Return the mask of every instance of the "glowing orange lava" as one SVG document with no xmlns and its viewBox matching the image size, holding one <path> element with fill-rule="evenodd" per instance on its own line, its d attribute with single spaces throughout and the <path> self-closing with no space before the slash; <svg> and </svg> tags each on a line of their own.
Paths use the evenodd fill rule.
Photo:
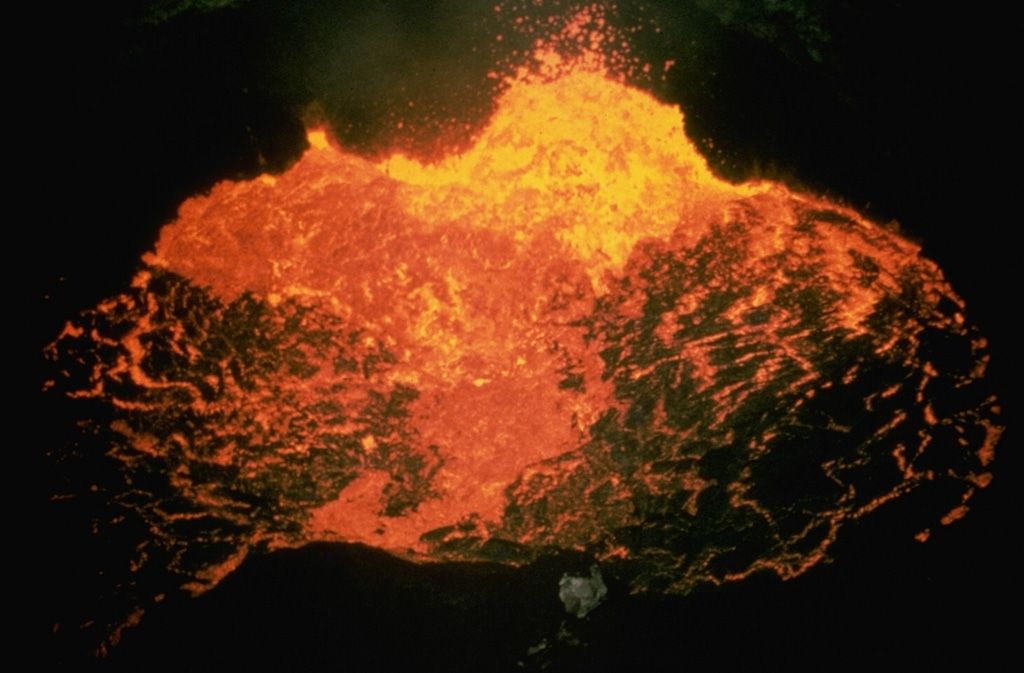
<svg viewBox="0 0 1024 673">
<path fill-rule="evenodd" d="M 994 399 L 935 405 L 929 401 L 975 384 L 985 371 L 984 341 L 965 325 L 961 301 L 914 245 L 843 208 L 770 182 L 733 185 L 715 177 L 684 135 L 681 111 L 609 77 L 607 72 L 539 50 L 540 70 L 509 83 L 492 118 L 468 151 L 427 164 L 397 154 L 374 162 L 338 149 L 321 129 L 310 131 L 307 153 L 282 175 L 222 184 L 182 204 L 177 220 L 165 227 L 133 289 L 68 327 L 51 349 L 52 359 L 86 369 L 85 383 L 63 385 L 68 396 L 103 400 L 115 411 L 113 456 L 129 470 L 155 470 L 168 479 L 168 493 L 134 506 L 184 582 L 198 592 L 231 570 L 247 552 L 325 539 L 361 542 L 421 559 L 488 558 L 520 563 L 545 546 L 581 549 L 628 565 L 635 590 L 686 592 L 701 582 L 723 583 L 765 568 L 791 578 L 825 557 L 840 527 L 909 492 L 946 479 L 958 485 L 942 524 L 964 516 L 969 495 L 992 479 L 986 467 L 1000 432 Z M 938 363 L 932 343 L 945 338 L 965 345 L 952 365 Z M 194 562 L 186 550 L 216 542 L 218 553 Z"/>
</svg>

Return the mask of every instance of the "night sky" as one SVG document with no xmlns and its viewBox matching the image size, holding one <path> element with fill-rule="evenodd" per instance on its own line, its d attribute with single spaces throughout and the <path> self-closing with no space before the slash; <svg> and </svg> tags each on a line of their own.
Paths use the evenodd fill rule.
<svg viewBox="0 0 1024 673">
<path fill-rule="evenodd" d="M 967 317 L 990 339 L 992 385 L 1004 402 L 1005 433 L 997 451 L 994 484 L 974 497 L 966 519 L 934 530 L 927 544 L 891 536 L 898 525 L 873 521 L 844 531 L 832 552 L 835 560 L 787 583 L 768 576 L 675 599 L 612 597 L 584 622 L 569 617 L 568 633 L 550 653 L 526 654 L 544 638 L 553 641 L 563 619 L 557 597 L 557 578 L 580 558 L 554 558 L 521 570 L 498 566 L 416 567 L 371 550 L 320 546 L 261 559 L 198 601 L 175 603 L 146 619 L 108 664 L 148 664 L 150 659 L 266 666 L 294 662 L 365 668 L 382 665 L 447 670 L 549 665 L 549 670 L 613 670 L 632 665 L 697 669 L 790 662 L 826 667 L 887 662 L 965 664 L 983 661 L 1007 644 L 1008 628 L 997 615 L 1010 602 L 1011 570 L 1004 539 L 1014 486 L 1017 396 L 1009 387 L 1019 367 L 1011 332 L 1015 262 L 1007 231 L 1019 221 L 1002 158 L 1019 147 L 1005 91 L 990 82 L 1012 83 L 1019 57 L 1003 34 L 1015 21 L 934 6 L 923 17 L 901 2 L 689 0 L 618 3 L 622 25 L 645 25 L 632 42 L 640 62 L 676 61 L 665 77 L 636 83 L 684 110 L 687 132 L 720 174 L 730 179 L 765 177 L 830 197 L 880 222 L 897 221 L 967 302 Z M 465 144 L 486 119 L 495 93 L 487 72 L 516 63 L 512 51 L 530 44 L 492 3 L 464 2 L 184 1 L 122 2 L 62 11 L 61 71 L 45 73 L 35 85 L 43 133 L 31 189 L 44 206 L 32 229 L 38 256 L 33 343 L 51 342 L 67 318 L 124 288 L 181 200 L 223 181 L 285 170 L 306 149 L 304 124 L 327 121 L 342 145 L 372 157 L 397 148 L 422 155 Z M 74 559 L 66 540 L 50 539 L 44 547 L 55 574 Z M 525 13 L 562 13 L 571 3 L 549 3 Z M 61 643 L 51 648 L 57 658 L 74 660 Z"/>
</svg>

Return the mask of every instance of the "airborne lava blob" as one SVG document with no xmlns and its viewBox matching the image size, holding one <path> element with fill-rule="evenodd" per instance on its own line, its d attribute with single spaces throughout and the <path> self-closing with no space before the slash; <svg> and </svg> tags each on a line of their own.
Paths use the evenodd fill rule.
<svg viewBox="0 0 1024 673">
<path fill-rule="evenodd" d="M 131 578 L 113 581 L 108 593 L 136 607 L 170 586 L 204 591 L 251 553 L 318 540 L 358 541 L 420 560 L 477 559 L 524 563 L 546 548 L 581 549 L 610 564 L 638 591 L 682 592 L 767 569 L 790 578 L 825 558 L 841 527 L 896 498 L 921 496 L 931 510 L 920 521 L 920 534 L 964 515 L 971 493 L 985 486 L 999 430 L 997 402 L 982 390 L 986 343 L 965 321 L 962 302 L 915 246 L 846 209 L 768 182 L 734 185 L 717 179 L 683 134 L 682 113 L 592 67 L 565 67 L 548 76 L 524 74 L 508 86 L 488 126 L 468 151 L 427 165 L 397 154 L 374 163 L 336 148 L 322 131 L 310 131 L 310 149 L 287 173 L 224 184 L 183 204 L 129 290 L 70 322 L 47 352 L 58 372 L 48 386 L 82 406 L 83 434 L 54 461 L 62 471 L 98 437 L 119 476 L 97 486 L 66 477 L 67 498 L 98 491 L 110 516 L 95 525 L 134 531 Z"/>
</svg>

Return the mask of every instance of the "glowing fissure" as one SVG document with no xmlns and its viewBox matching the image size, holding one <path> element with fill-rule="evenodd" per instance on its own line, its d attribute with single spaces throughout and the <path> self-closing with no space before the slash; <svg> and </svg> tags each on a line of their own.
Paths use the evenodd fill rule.
<svg viewBox="0 0 1024 673">
<path fill-rule="evenodd" d="M 680 111 L 592 70 L 578 68 L 556 78 L 527 77 L 509 85 L 492 120 L 468 152 L 427 165 L 396 155 L 375 164 L 335 148 L 316 131 L 303 158 L 283 175 L 223 184 L 184 203 L 130 290 L 76 319 L 47 351 L 56 366 L 52 390 L 107 406 L 112 422 L 87 432 L 108 437 L 106 453 L 128 477 L 100 487 L 111 507 L 148 530 L 135 563 L 164 569 L 195 592 L 209 587 L 249 552 L 325 539 L 359 541 L 420 559 L 481 558 L 521 563 L 546 546 L 581 549 L 622 565 L 635 590 L 687 592 L 699 583 L 732 581 L 764 568 L 793 577 L 823 558 L 842 525 L 905 493 L 932 488 L 938 512 L 921 526 L 962 517 L 970 494 L 991 480 L 987 467 L 1000 431 L 995 401 L 974 392 L 986 366 L 985 343 L 965 322 L 962 303 L 916 247 L 847 210 L 771 183 L 733 185 L 717 179 L 684 136 Z"/>
</svg>

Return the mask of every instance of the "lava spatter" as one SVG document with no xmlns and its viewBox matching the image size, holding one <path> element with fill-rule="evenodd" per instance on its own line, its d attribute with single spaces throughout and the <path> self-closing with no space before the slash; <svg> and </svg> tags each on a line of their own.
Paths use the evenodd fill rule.
<svg viewBox="0 0 1024 673">
<path fill-rule="evenodd" d="M 130 576 L 111 579 L 108 596 L 134 608 L 177 586 L 201 593 L 250 553 L 326 539 L 361 542 L 424 561 L 450 559 L 527 561 L 544 548 L 580 549 L 617 564 L 635 591 L 686 592 L 701 584 L 733 581 L 765 568 L 791 578 L 824 558 L 843 525 L 911 492 L 929 492 L 936 511 L 921 519 L 921 529 L 963 516 L 972 493 L 990 482 L 989 462 L 1000 431 L 996 401 L 984 393 L 985 341 L 965 321 L 962 302 L 917 247 L 846 209 L 768 182 L 734 185 L 716 178 L 682 132 L 682 114 L 585 62 L 568 65 L 542 49 L 538 61 L 558 71 L 526 72 L 507 86 L 490 123 L 467 152 L 426 164 L 398 155 L 374 162 L 346 153 L 313 131 L 303 159 L 279 176 L 222 184 L 182 205 L 129 290 L 73 320 L 46 352 L 55 367 L 48 388 L 80 408 L 79 436 L 52 456 L 69 500 L 97 493 L 96 531 L 129 540 Z M 83 479 L 75 461 L 92 466 Z"/>
</svg>

